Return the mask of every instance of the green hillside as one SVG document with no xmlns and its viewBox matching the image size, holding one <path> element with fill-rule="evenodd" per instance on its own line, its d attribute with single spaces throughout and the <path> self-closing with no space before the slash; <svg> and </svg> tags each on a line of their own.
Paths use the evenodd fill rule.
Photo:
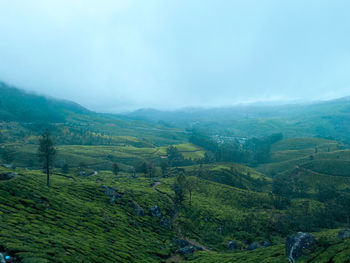
<svg viewBox="0 0 350 263">
<path fill-rule="evenodd" d="M 234 262 L 284 262 L 286 257 L 284 250 L 284 235 L 294 231 L 292 227 L 285 234 L 280 220 L 293 211 L 301 216 L 318 217 L 322 210 L 319 204 L 315 202 L 315 211 L 309 210 L 308 215 L 301 215 L 300 201 L 295 200 L 287 211 L 274 209 L 273 201 L 268 193 L 259 193 L 199 179 L 192 195 L 191 204 L 187 196 L 182 208 L 174 205 L 173 177 L 161 179 L 157 181 L 139 174 L 134 179 L 128 174 L 113 175 L 109 172 L 103 172 L 87 177 L 83 177 L 70 174 L 54 174 L 51 181 L 52 187 L 46 188 L 44 174 L 36 171 L 0 169 L 0 174 L 16 173 L 14 178 L 0 181 L 0 218 L 2 225 L 0 232 L 0 249 L 23 262 L 146 262 L 176 262 L 186 259 L 191 262 Z M 335 263 L 347 257 L 350 247 L 349 241 L 342 242 L 335 239 L 337 230 L 317 233 L 320 244 L 312 255 L 307 255 L 299 262 L 329 262 L 320 260 L 329 260 L 333 258 Z M 177 248 L 175 239 L 184 239 L 198 247 L 195 253 L 184 258 L 174 255 Z M 256 242 L 261 244 L 267 241 L 271 242 L 272 246 L 267 248 L 259 248 L 253 251 L 246 250 L 249 243 Z M 111 197 L 106 195 L 104 185 L 116 189 L 118 194 L 114 203 L 110 202 Z M 149 216 L 148 209 L 157 204 L 162 212 L 161 218 Z M 226 247 L 229 240 L 236 240 L 240 249 L 230 253 Z M 136 212 L 136 206 L 142 207 L 146 215 L 138 216 Z M 171 225 L 163 225 L 167 220 Z M 327 238 L 321 238 L 324 232 Z"/>
<path fill-rule="evenodd" d="M 85 145 L 114 145 L 122 143 L 127 143 L 135 146 L 154 145 L 164 145 L 185 142 L 187 141 L 187 133 L 182 129 L 169 127 L 159 124 L 152 124 L 142 121 L 133 120 L 125 116 L 119 115 L 95 113 L 73 102 L 60 100 L 26 92 L 20 89 L 6 85 L 5 83 L 0 83 L 0 139 L 10 142 L 28 140 L 32 141 L 46 129 L 49 128 L 54 136 L 58 137 L 56 143 L 62 144 Z"/>
<path fill-rule="evenodd" d="M 341 137 L 346 129 L 331 118 L 323 118 L 318 124 L 325 126 L 327 138 L 315 137 L 321 129 L 311 124 L 332 106 L 331 114 L 346 113 L 348 101 L 336 101 L 302 108 L 310 113 L 310 124 L 300 113 L 299 109 L 286 113 L 283 107 L 276 112 L 248 110 L 254 117 L 245 116 L 242 112 L 225 123 L 221 122 L 232 112 L 228 109 L 213 123 L 200 113 L 192 113 L 201 118 L 189 129 L 188 122 L 193 116 L 183 122 L 178 119 L 172 123 L 158 122 L 153 118 L 94 113 L 76 104 L 27 93 L 1 83 L 0 113 L 0 254 L 11 256 L 14 263 L 77 262 L 257 262 L 286 262 L 285 242 L 287 237 L 301 231 L 315 234 L 317 242 L 312 249 L 305 251 L 298 262 L 317 262 L 332 263 L 349 262 L 350 239 L 341 240 L 336 237 L 339 230 L 348 228 L 350 220 L 350 152 L 345 136 Z M 50 130 L 56 153 L 51 170 L 51 186 L 47 188 L 42 162 L 38 155 L 39 140 L 45 128 Z M 339 138 L 330 138 L 331 131 L 335 131 Z"/>
</svg>

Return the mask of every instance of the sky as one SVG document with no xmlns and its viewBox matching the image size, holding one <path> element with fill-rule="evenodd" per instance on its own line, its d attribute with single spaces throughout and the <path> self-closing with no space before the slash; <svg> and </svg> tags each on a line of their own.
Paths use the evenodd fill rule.
<svg viewBox="0 0 350 263">
<path fill-rule="evenodd" d="M 59 98 L 73 100 L 92 110 L 107 112 L 118 112 L 146 108 L 172 109 L 184 107 L 214 107 L 261 101 L 267 102 L 324 100 L 350 95 L 350 1 L 344 0 L 133 0 L 0 0 L 0 80 L 23 89 Z"/>
</svg>

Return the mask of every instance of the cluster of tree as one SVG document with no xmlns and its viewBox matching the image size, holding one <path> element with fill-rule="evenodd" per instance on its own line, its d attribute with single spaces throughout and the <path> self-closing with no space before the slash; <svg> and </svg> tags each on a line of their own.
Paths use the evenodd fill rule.
<svg viewBox="0 0 350 263">
<path fill-rule="evenodd" d="M 274 177 L 271 194 L 271 196 L 273 199 L 274 205 L 276 209 L 287 209 L 290 205 L 292 198 L 312 198 L 308 193 L 309 187 L 296 176 L 292 176 L 298 173 L 301 168 L 297 168 L 291 174 L 285 175 L 278 175 Z"/>
<path fill-rule="evenodd" d="M 270 151 L 271 145 L 283 139 L 283 135 L 280 133 L 278 133 L 263 137 L 259 138 L 252 138 L 241 142 L 237 139 L 217 142 L 215 139 L 200 133 L 194 129 L 189 141 L 207 150 L 208 151 L 205 156 L 203 160 L 204 163 L 217 162 L 235 162 L 248 164 L 252 166 L 262 163 L 267 162 L 270 157 Z"/>
<path fill-rule="evenodd" d="M 198 181 L 197 177 L 186 177 L 184 173 L 179 173 L 176 177 L 173 187 L 174 192 L 175 196 L 175 203 L 181 206 L 186 198 L 187 193 L 188 195 L 189 203 L 191 206 L 192 202 L 192 194 L 194 190 L 198 187 Z"/>
<path fill-rule="evenodd" d="M 156 169 L 156 167 L 153 161 L 149 160 L 150 161 L 146 161 L 140 162 L 134 166 L 134 171 L 138 173 L 143 173 L 144 175 L 148 175 L 152 178 L 155 177 Z"/>
<path fill-rule="evenodd" d="M 274 178 L 271 196 L 273 199 L 273 203 L 276 209 L 286 210 L 285 216 L 280 216 L 276 225 L 276 231 L 282 234 L 286 234 L 292 231 L 314 231 L 318 228 L 335 228 L 337 223 L 350 223 L 350 193 L 336 190 L 333 186 L 323 185 L 319 185 L 316 194 L 310 194 L 310 188 L 303 182 L 294 176 L 279 175 Z M 324 206 L 316 205 L 314 200 L 323 203 Z M 292 205 L 292 200 L 298 200 L 298 205 Z M 297 168 L 293 173 L 297 172 Z"/>
</svg>

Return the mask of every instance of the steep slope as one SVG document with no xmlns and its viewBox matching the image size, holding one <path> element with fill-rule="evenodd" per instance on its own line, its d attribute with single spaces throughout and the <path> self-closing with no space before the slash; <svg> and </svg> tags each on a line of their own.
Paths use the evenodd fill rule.
<svg viewBox="0 0 350 263">
<path fill-rule="evenodd" d="M 69 101 L 59 100 L 37 95 L 12 87 L 0 82 L 0 119 L 4 121 L 33 122 L 65 122 L 68 116 L 74 114 L 83 114 L 87 115 L 92 114 L 92 112 L 77 104 Z"/>
<path fill-rule="evenodd" d="M 0 250 L 7 251 L 11 255 L 26 262 L 42 263 L 47 262 L 143 262 L 146 257 L 148 262 L 158 262 L 170 253 L 169 243 L 174 232 L 159 225 L 160 219 L 148 216 L 148 209 L 157 204 L 162 210 L 163 218 L 169 217 L 170 208 L 167 199 L 159 195 L 149 187 L 149 180 L 143 179 L 128 180 L 125 188 L 123 178 L 107 185 L 117 188 L 120 195 L 114 204 L 110 204 L 110 197 L 104 193 L 103 178 L 94 178 L 95 180 L 72 176 L 52 176 L 52 187 L 48 189 L 44 185 L 44 175 L 35 172 L 18 171 L 19 175 L 10 180 L 0 181 L 0 219 L 1 223 L 0 236 Z M 137 216 L 134 202 L 144 208 L 146 216 Z M 1 168 L 1 173 L 11 172 Z"/>
<path fill-rule="evenodd" d="M 187 133 L 183 129 L 167 127 L 160 124 L 151 124 L 144 121 L 136 121 L 125 116 L 120 115 L 96 113 L 89 110 L 71 101 L 59 100 L 27 92 L 0 82 L 0 139 L 10 141 L 21 141 L 27 137 L 40 135 L 44 129 L 49 128 L 53 135 L 60 135 L 64 134 L 64 138 L 56 142 L 62 144 L 106 145 L 119 143 L 121 140 L 120 136 L 125 136 L 136 137 L 139 145 L 164 145 L 183 142 L 187 142 Z M 134 145 L 134 139 L 128 141 Z"/>
<path fill-rule="evenodd" d="M 196 189 L 194 190 L 191 204 L 187 196 L 181 208 L 174 206 L 174 193 L 172 189 L 174 178 L 164 178 L 154 185 L 154 181 L 139 174 L 134 178 L 122 173 L 117 178 L 108 171 L 86 177 L 56 174 L 52 175 L 51 188 L 45 187 L 45 177 L 41 172 L 21 170 L 16 171 L 0 168 L 0 179 L 9 174 L 12 179 L 0 180 L 0 220 L 2 224 L 0 231 L 0 251 L 27 262 L 160 262 L 170 257 L 178 248 L 173 238 L 185 239 L 204 247 L 211 247 L 217 250 L 225 250 L 226 242 L 234 237 L 242 240 L 264 240 L 270 237 L 278 243 L 277 233 L 265 228 L 271 221 L 275 212 L 270 197 L 265 193 L 257 193 L 199 179 Z M 106 195 L 103 184 L 116 190 L 115 204 L 111 203 L 111 197 Z M 162 213 L 161 217 L 151 217 L 148 210 L 155 205 L 159 205 Z M 138 216 L 140 206 L 144 210 L 145 216 Z"/>
</svg>

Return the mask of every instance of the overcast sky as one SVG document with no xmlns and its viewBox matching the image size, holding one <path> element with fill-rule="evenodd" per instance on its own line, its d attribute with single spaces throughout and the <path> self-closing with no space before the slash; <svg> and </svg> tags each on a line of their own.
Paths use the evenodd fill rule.
<svg viewBox="0 0 350 263">
<path fill-rule="evenodd" d="M 91 109 L 102 111 L 124 111 L 142 107 L 171 108 L 194 106 L 216 106 L 257 101 L 276 101 L 325 99 L 350 95 L 350 1 L 344 0 L 142 0 L 0 0 L 0 80 L 19 87 L 56 97 L 73 100 Z"/>
</svg>

